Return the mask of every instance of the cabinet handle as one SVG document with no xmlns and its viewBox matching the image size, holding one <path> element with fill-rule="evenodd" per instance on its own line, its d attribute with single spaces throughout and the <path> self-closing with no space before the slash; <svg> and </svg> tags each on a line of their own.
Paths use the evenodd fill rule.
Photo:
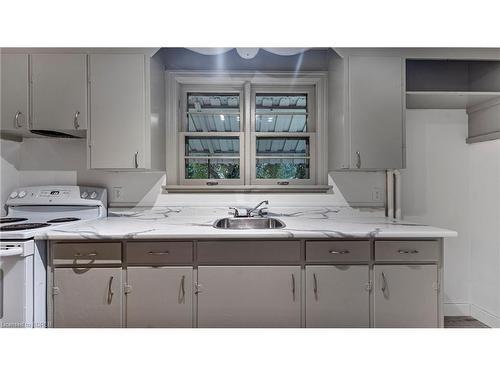
<svg viewBox="0 0 500 375">
<path fill-rule="evenodd" d="M 15 120 L 14 123 L 16 128 L 20 128 L 23 126 L 19 121 L 21 115 L 22 117 L 23 113 L 20 111 L 18 111 L 15 116 Z"/>
<path fill-rule="evenodd" d="M 156 252 L 152 251 L 149 251 L 148 254 L 150 255 L 159 256 L 164 255 L 168 255 L 169 253 L 169 251 L 160 251 Z"/>
<path fill-rule="evenodd" d="M 113 278 L 115 277 L 111 276 L 109 280 L 108 287 L 108 291 L 107 302 L 109 306 L 112 302 L 112 300 L 114 293 L 112 291 L 112 286 Z"/>
<path fill-rule="evenodd" d="M 138 160 L 138 156 L 139 152 L 136 152 L 134 156 L 134 162 L 135 168 L 138 168 L 139 166 Z"/>
<path fill-rule="evenodd" d="M 181 278 L 180 286 L 180 290 L 179 303 L 183 303 L 185 299 L 185 276 L 184 274 Z"/>
<path fill-rule="evenodd" d="M 398 250 L 398 253 L 401 254 L 416 254 L 420 252 L 417 250 L 400 250 L 402 249 Z"/>
<path fill-rule="evenodd" d="M 80 113 L 79 111 L 76 111 L 74 115 L 74 121 L 73 121 L 75 129 L 79 129 L 80 125 L 79 126 L 79 121 L 78 121 Z"/>
<path fill-rule="evenodd" d="M 89 257 L 95 257 L 99 254 L 95 252 L 93 252 L 91 253 L 84 254 L 80 253 L 75 253 L 75 258 L 80 257 L 86 256 Z"/>
<path fill-rule="evenodd" d="M 316 301 L 317 299 L 318 301 L 318 283 L 316 274 L 314 272 L 313 277 L 313 289 Z"/>
<path fill-rule="evenodd" d="M 387 281 L 384 272 L 382 272 L 381 275 L 382 281 L 382 285 L 381 289 L 385 297 L 386 295 L 387 297 Z"/>
<path fill-rule="evenodd" d="M 361 168 L 361 159 L 360 152 L 358 151 L 356 151 L 356 168 Z"/>
<path fill-rule="evenodd" d="M 329 253 L 332 254 L 348 254 L 351 252 L 348 250 L 340 250 L 338 251 L 334 250 L 330 250 Z"/>
<path fill-rule="evenodd" d="M 295 275 L 293 274 L 291 275 L 292 281 L 292 295 L 294 302 L 295 300 Z"/>
</svg>

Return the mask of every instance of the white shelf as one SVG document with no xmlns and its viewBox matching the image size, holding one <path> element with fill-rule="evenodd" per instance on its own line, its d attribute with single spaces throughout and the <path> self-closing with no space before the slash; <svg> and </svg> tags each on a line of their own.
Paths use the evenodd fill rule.
<svg viewBox="0 0 500 375">
<path fill-rule="evenodd" d="M 473 106 L 499 98 L 500 98 L 500 92 L 487 92 L 465 91 L 406 91 L 406 107 L 409 109 L 467 109 Z"/>
</svg>

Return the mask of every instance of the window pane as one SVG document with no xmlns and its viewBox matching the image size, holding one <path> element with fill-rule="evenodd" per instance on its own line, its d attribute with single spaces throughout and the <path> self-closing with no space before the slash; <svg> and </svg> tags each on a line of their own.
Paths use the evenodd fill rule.
<svg viewBox="0 0 500 375">
<path fill-rule="evenodd" d="M 303 113 L 307 113 L 307 94 L 282 94 L 256 93 L 256 113 L 267 112 L 280 112 Z"/>
<path fill-rule="evenodd" d="M 240 128 L 240 114 L 229 114 L 219 113 L 215 114 L 197 113 L 188 113 L 188 132 L 238 132 Z"/>
<path fill-rule="evenodd" d="M 216 109 L 231 109 L 239 111 L 240 102 L 239 93 L 187 93 L 188 107 L 188 112 L 198 112 L 205 109 L 211 110 Z"/>
<path fill-rule="evenodd" d="M 239 156 L 240 150 L 239 137 L 185 137 L 185 156 Z"/>
<path fill-rule="evenodd" d="M 256 179 L 309 179 L 310 174 L 309 167 L 309 159 L 257 159 L 256 168 Z"/>
<path fill-rule="evenodd" d="M 240 179 L 240 170 L 239 159 L 185 159 L 185 173 L 186 179 Z"/>
<path fill-rule="evenodd" d="M 267 114 L 265 115 L 256 115 L 256 132 L 307 132 L 307 115 L 303 114 Z"/>
<path fill-rule="evenodd" d="M 289 138 L 265 137 L 256 137 L 256 156 L 275 157 L 284 157 L 288 156 L 295 157 L 299 156 L 305 157 L 309 157 L 309 138 L 287 137 Z"/>
<path fill-rule="evenodd" d="M 240 98 L 238 93 L 232 93 L 228 94 L 220 93 L 209 94 L 197 93 L 187 93 L 187 109 L 188 127 L 187 131 L 194 132 L 236 132 L 240 130 Z"/>
</svg>

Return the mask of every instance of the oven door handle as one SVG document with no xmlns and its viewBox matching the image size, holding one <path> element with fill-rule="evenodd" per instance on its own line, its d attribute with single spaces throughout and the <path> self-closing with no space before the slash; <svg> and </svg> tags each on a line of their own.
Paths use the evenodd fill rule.
<svg viewBox="0 0 500 375">
<path fill-rule="evenodd" d="M 23 247 L 1 247 L 0 250 L 0 257 L 15 256 L 24 254 L 23 253 Z"/>
</svg>

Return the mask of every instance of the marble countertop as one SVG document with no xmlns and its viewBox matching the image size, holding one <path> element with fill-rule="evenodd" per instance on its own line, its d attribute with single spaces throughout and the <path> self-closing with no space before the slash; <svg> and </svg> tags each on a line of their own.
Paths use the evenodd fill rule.
<svg viewBox="0 0 500 375">
<path fill-rule="evenodd" d="M 457 237 L 457 232 L 445 229 L 383 217 L 380 213 L 359 210 L 348 207 L 300 208 L 269 208 L 269 217 L 276 217 L 285 223 L 286 227 L 282 229 L 238 230 L 230 229 L 215 229 L 212 224 L 218 219 L 229 216 L 226 208 L 167 207 L 156 207 L 148 209 L 110 210 L 108 217 L 74 224 L 70 224 L 47 230 L 36 235 L 35 239 L 62 240 L 101 239 L 172 239 L 263 238 L 364 238 L 434 238 Z"/>
</svg>

